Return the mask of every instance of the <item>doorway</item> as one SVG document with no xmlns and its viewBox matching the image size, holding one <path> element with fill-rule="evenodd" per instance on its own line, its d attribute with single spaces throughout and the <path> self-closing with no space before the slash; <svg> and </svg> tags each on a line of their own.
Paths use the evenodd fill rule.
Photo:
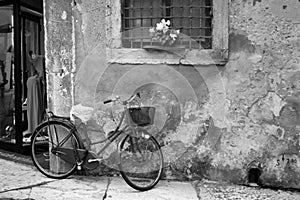
<svg viewBox="0 0 300 200">
<path fill-rule="evenodd" d="M 41 87 L 42 94 L 41 101 L 44 106 L 45 100 L 45 89 L 46 87 L 44 63 L 44 40 L 43 25 L 42 4 L 41 0 L 26 1 L 22 0 L 20 1 L 0 0 L 0 148 L 23 153 L 26 151 L 30 144 L 28 140 L 24 140 L 24 137 L 28 131 L 28 128 L 31 123 L 28 118 L 28 111 L 33 110 L 27 103 L 28 96 L 30 89 L 27 84 L 31 77 L 36 76 L 43 85 Z"/>
<path fill-rule="evenodd" d="M 21 41 L 22 45 L 21 54 L 22 82 L 22 113 L 23 111 L 22 122 L 23 145 L 30 144 L 30 137 L 33 132 L 35 128 L 42 120 L 44 112 L 45 104 L 45 95 L 46 87 L 44 61 L 44 50 L 43 46 L 44 36 L 42 26 L 42 20 L 41 16 L 37 16 L 27 12 L 22 12 L 21 17 Z"/>
</svg>

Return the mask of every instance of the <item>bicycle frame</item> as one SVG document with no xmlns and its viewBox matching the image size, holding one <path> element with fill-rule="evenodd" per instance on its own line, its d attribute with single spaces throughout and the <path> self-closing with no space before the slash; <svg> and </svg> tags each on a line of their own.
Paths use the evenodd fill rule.
<svg viewBox="0 0 300 200">
<path fill-rule="evenodd" d="M 75 125 L 67 118 L 55 116 L 53 116 L 54 119 L 63 121 L 64 122 L 68 124 L 72 129 L 72 131 L 59 143 L 57 145 L 58 147 L 53 151 L 59 152 L 62 159 L 66 161 L 71 163 L 75 163 L 79 166 L 84 163 L 85 160 L 89 151 L 84 148 L 83 149 L 83 144 L 81 140 L 79 142 L 80 147 L 75 150 L 77 151 L 73 151 L 71 150 L 73 149 L 64 147 L 64 148 L 61 147 L 72 136 L 72 134 L 77 134 L 76 129 Z M 124 105 L 124 110 L 122 114 L 121 118 L 116 128 L 111 135 L 110 135 L 106 138 L 105 139 L 94 142 L 90 144 L 93 145 L 106 142 L 106 143 L 100 150 L 96 152 L 97 155 L 101 155 L 109 145 L 115 141 L 119 136 L 123 134 L 128 134 L 130 131 L 134 136 L 136 133 L 136 128 L 134 124 L 133 125 L 130 119 L 129 121 L 129 114 L 128 107 Z M 103 159 L 99 156 L 95 157 L 91 155 L 92 158 L 88 159 L 87 162 L 90 163 L 97 161 L 101 161 Z M 128 122 L 128 125 L 124 126 L 120 131 L 120 128 L 125 118 Z M 51 136 L 51 141 L 53 141 L 53 139 Z M 54 137 L 58 137 L 57 135 Z M 80 138 L 79 134 L 78 137 L 79 138 Z M 50 119 L 51 121 L 51 116 Z"/>
<path fill-rule="evenodd" d="M 84 162 L 82 160 L 86 157 L 87 153 L 87 150 L 85 149 L 83 144 L 81 140 L 77 141 L 79 142 L 79 147 L 74 152 L 73 148 L 71 148 L 61 147 L 71 138 L 72 134 L 76 134 L 76 128 L 74 124 L 70 122 L 69 118 L 54 116 L 53 114 L 53 117 L 49 117 L 46 122 L 48 125 L 52 118 L 56 120 L 57 121 L 61 121 L 71 127 L 71 131 L 63 140 L 59 142 L 57 139 L 57 142 L 56 147 L 52 149 L 53 153 L 59 153 L 60 157 L 61 158 L 66 161 L 70 163 L 74 163 L 81 164 Z M 58 138 L 57 132 L 53 133 L 50 129 L 50 134 L 49 134 L 52 146 L 54 144 L 55 144 L 53 136 L 54 137 Z"/>
<path fill-rule="evenodd" d="M 136 131 L 134 126 L 129 119 L 129 112 L 126 106 L 124 106 L 124 110 L 122 114 L 121 118 L 116 128 L 111 135 L 103 140 L 97 141 L 90 144 L 93 145 L 101 143 L 108 142 L 96 153 L 98 154 L 102 154 L 103 151 L 112 143 L 117 139 L 120 135 L 128 133 L 130 130 L 131 128 L 132 133 L 136 134 Z M 120 130 L 119 130 L 123 122 L 125 117 L 129 124 L 130 125 L 127 125 Z"/>
</svg>

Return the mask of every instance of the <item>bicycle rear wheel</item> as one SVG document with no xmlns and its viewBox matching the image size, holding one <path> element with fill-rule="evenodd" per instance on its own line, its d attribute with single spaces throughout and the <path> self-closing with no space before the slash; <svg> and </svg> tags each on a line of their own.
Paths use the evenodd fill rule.
<svg viewBox="0 0 300 200">
<path fill-rule="evenodd" d="M 34 132 L 31 138 L 31 157 L 34 164 L 40 172 L 47 176 L 51 178 L 62 179 L 67 177 L 74 173 L 76 169 L 77 163 L 75 162 L 68 162 L 61 156 L 62 154 L 56 149 L 58 148 L 66 150 L 61 153 L 69 152 L 73 152 L 80 147 L 79 141 L 76 135 L 72 133 L 72 127 L 65 123 L 61 121 L 47 121 L 38 126 Z M 71 159 L 76 159 L 72 158 L 72 154 L 67 156 Z"/>
<path fill-rule="evenodd" d="M 120 150 L 119 154 L 120 158 L 120 162 L 119 166 L 121 175 L 128 185 L 135 189 L 140 191 L 144 191 L 152 189 L 159 181 L 161 177 L 163 166 L 163 156 L 159 145 L 155 138 L 150 135 L 146 130 L 142 129 L 137 129 L 138 136 L 127 135 L 120 143 Z"/>
</svg>

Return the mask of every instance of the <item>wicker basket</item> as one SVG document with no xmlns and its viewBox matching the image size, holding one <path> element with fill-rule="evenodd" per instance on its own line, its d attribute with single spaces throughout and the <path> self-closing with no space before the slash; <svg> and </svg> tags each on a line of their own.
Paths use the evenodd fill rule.
<svg viewBox="0 0 300 200">
<path fill-rule="evenodd" d="M 130 117 L 129 121 L 130 120 L 132 124 L 136 124 L 138 126 L 145 126 L 152 125 L 154 121 L 155 109 L 155 107 L 134 107 L 128 109 Z"/>
</svg>

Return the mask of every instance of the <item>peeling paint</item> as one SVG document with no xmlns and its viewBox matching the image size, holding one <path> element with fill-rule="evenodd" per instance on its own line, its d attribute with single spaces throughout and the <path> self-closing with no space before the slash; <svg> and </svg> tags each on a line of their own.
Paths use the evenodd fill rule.
<svg viewBox="0 0 300 200">
<path fill-rule="evenodd" d="M 61 17 L 64 21 L 65 20 L 67 19 L 67 12 L 65 11 L 63 11 Z"/>
<path fill-rule="evenodd" d="M 74 115 L 79 118 L 80 118 L 80 119 L 83 123 L 87 123 L 88 120 L 91 119 L 91 118 L 93 114 L 94 109 L 91 107 L 84 106 L 81 104 L 77 104 L 79 105 L 74 105 L 71 110 L 70 114 L 71 118 L 73 114 Z"/>
<path fill-rule="evenodd" d="M 122 64 L 109 63 L 111 59 L 106 47 L 120 46 L 116 40 L 120 35 L 119 21 L 111 22 L 109 16 L 121 11 L 114 1 L 77 1 L 74 12 L 75 48 L 71 49 L 72 44 L 68 43 L 69 37 L 57 32 L 53 24 L 48 28 L 54 32 L 54 37 L 47 40 L 47 65 L 55 74 L 51 74 L 53 87 L 57 92 L 49 92 L 49 96 L 54 98 L 53 103 L 61 102 L 68 106 L 68 96 L 74 94 L 74 104 L 81 107 L 79 116 L 86 125 L 86 129 L 82 128 L 88 149 L 97 150 L 102 146 L 90 146 L 91 141 L 102 138 L 115 127 L 121 110 L 103 106 L 100 102 L 120 92 L 124 98 L 136 91 L 143 91 L 142 102 L 146 105 L 156 105 L 157 111 L 154 126 L 146 128 L 161 142 L 167 166 L 171 169 L 166 173 L 179 177 L 192 179 L 205 176 L 210 179 L 231 181 L 237 183 L 246 183 L 250 163 L 256 166 L 260 165 L 262 183 L 267 185 L 300 188 L 299 163 L 295 153 L 300 151 L 300 132 L 295 109 L 285 103 L 285 96 L 298 94 L 300 88 L 299 75 L 300 39 L 299 12 L 299 1 L 264 0 L 230 0 L 229 61 L 220 71 L 211 66 L 185 66 L 183 61 L 180 65 L 177 58 L 175 65 L 167 65 L 162 61 L 161 55 L 147 52 L 148 56 L 158 56 L 161 60 L 150 65 L 135 63 L 135 58 Z M 57 18 L 68 20 L 71 13 L 63 6 L 56 15 Z M 69 89 L 71 72 L 76 72 L 74 84 L 75 92 L 71 93 Z M 104 154 L 108 157 L 116 153 L 111 149 Z M 59 29 L 68 32 L 65 25 L 61 25 Z M 54 41 L 65 41 L 67 47 L 58 43 Z M 288 165 L 287 159 L 292 160 L 294 165 Z M 185 82 L 189 86 L 184 88 Z"/>
</svg>

